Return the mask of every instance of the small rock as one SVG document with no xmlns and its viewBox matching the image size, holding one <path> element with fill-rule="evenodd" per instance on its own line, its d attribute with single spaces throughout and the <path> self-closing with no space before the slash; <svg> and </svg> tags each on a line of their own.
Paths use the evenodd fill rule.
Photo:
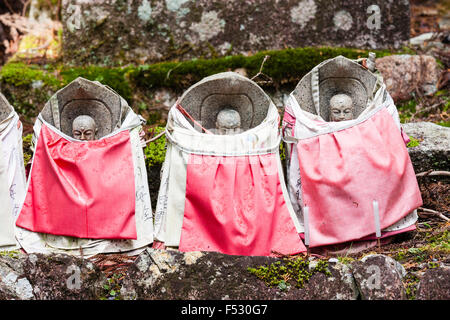
<svg viewBox="0 0 450 320">
<path fill-rule="evenodd" d="M 419 122 L 415 123 L 406 123 L 401 125 L 406 134 L 420 141 L 419 146 L 407 148 L 416 173 L 427 171 L 431 169 L 440 170 L 448 170 L 450 163 L 450 151 L 449 147 L 450 143 L 450 128 L 441 126 L 428 122 Z"/>
<path fill-rule="evenodd" d="M 328 269 L 331 275 L 326 275 L 323 273 L 317 273 L 313 275 L 305 285 L 304 288 L 298 289 L 297 299 L 308 300 L 355 300 L 359 297 L 359 292 L 350 268 L 346 265 L 342 263 L 330 261 L 331 259 L 328 262 Z"/>
<path fill-rule="evenodd" d="M 450 300 L 450 267 L 439 267 L 427 270 L 422 277 L 419 283 L 417 291 L 416 299 L 421 300 Z"/>
<path fill-rule="evenodd" d="M 63 254 L 50 255 L 38 254 L 32 254 L 28 255 L 21 255 L 17 258 L 5 257 L 0 257 L 0 299 L 15 299 L 28 300 L 32 299 L 43 300 L 83 300 L 98 299 L 103 295 L 104 291 L 103 286 L 107 284 L 106 277 L 94 264 L 87 260 Z"/>
<path fill-rule="evenodd" d="M 423 93 L 432 94 L 437 91 L 437 85 L 441 71 L 434 57 L 427 55 L 392 55 L 376 59 L 376 66 L 382 75 L 388 91 L 395 101 L 407 100 L 412 98 L 412 94 L 418 87 Z"/>
<path fill-rule="evenodd" d="M 257 298 L 262 299 L 265 293 L 260 288 L 264 288 L 264 284 L 259 284 L 246 268 L 256 264 L 261 265 L 277 259 L 262 257 L 252 257 L 230 256 L 212 252 L 193 252 L 185 253 L 174 250 L 156 250 L 148 247 L 129 268 L 121 289 L 121 296 L 125 299 L 206 299 L 223 299 L 226 295 L 231 299 Z"/>
<path fill-rule="evenodd" d="M 23 254 L 18 257 L 14 257 L 4 256 L 0 257 L 0 300 L 32 300 L 36 299 L 33 289 L 30 283 L 24 274 L 23 264 L 26 258 Z"/>
<path fill-rule="evenodd" d="M 406 272 L 402 265 L 388 256 L 375 254 L 377 255 L 368 255 L 359 261 L 355 261 L 352 265 L 353 275 L 355 279 L 363 300 L 401 300 L 406 299 L 406 294 L 402 279 L 406 274 Z"/>
<path fill-rule="evenodd" d="M 329 263 L 329 271 L 331 275 L 316 272 L 301 289 L 287 283 L 283 283 L 278 286 L 270 287 L 248 271 L 249 267 L 256 268 L 281 261 L 281 259 L 266 257 L 232 256 L 213 252 L 196 252 L 186 253 L 170 250 L 157 250 L 148 248 L 140 255 L 129 269 L 121 290 L 121 296 L 126 299 L 165 299 L 185 300 L 196 299 L 267 300 L 275 299 L 290 300 L 340 299 L 348 300 L 356 299 L 359 294 L 350 269 L 341 263 Z M 318 261 L 311 261 L 309 266 L 311 267 Z"/>
</svg>

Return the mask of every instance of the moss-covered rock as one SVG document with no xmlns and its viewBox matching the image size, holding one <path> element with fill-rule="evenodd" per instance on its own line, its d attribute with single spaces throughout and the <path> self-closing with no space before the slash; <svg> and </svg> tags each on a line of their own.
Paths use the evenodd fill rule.
<svg viewBox="0 0 450 320">
<path fill-rule="evenodd" d="M 67 85 L 78 77 L 82 77 L 92 81 L 97 81 L 110 87 L 114 90 L 126 100 L 131 102 L 132 98 L 132 89 L 126 75 L 129 70 L 133 70 L 133 67 L 125 68 L 112 68 L 89 65 L 90 66 L 70 67 L 62 67 L 59 73 L 63 85 Z"/>
<path fill-rule="evenodd" d="M 338 299 L 351 300 L 356 299 L 358 293 L 349 268 L 339 263 L 335 263 L 328 265 L 326 261 L 316 260 L 306 264 L 299 261 L 306 261 L 300 257 L 294 257 L 290 260 L 292 264 L 288 268 L 292 277 L 298 277 L 302 271 L 312 274 L 302 288 L 279 281 L 276 286 L 267 285 L 263 279 L 258 279 L 247 270 L 260 270 L 266 266 L 275 266 L 279 272 L 284 263 L 282 259 L 259 256 L 243 256 L 227 255 L 215 252 L 189 252 L 185 253 L 174 250 L 165 250 L 145 249 L 129 268 L 121 289 L 121 296 L 125 299 L 153 299 L 172 300 L 209 299 L 220 300 L 224 299 L 233 300 L 271 300 L 275 299 L 290 300 L 297 300 Z"/>
<path fill-rule="evenodd" d="M 2 92 L 18 113 L 24 118 L 28 120 L 37 115 L 42 107 L 61 84 L 60 80 L 52 73 L 48 66 L 28 65 L 21 62 L 13 62 L 3 66 L 0 73 L 1 88 Z"/>
<path fill-rule="evenodd" d="M 316 273 L 321 272 L 330 277 L 331 273 L 328 269 L 328 264 L 326 260 L 319 260 L 312 268 L 310 265 L 310 261 L 303 257 L 298 257 L 295 259 L 285 259 L 282 261 L 278 261 L 269 265 L 256 267 L 249 267 L 248 271 L 264 282 L 269 286 L 277 286 L 282 289 L 287 287 L 287 282 L 291 281 L 296 287 L 303 288 L 306 282 Z"/>
<path fill-rule="evenodd" d="M 323 47 L 325 48 L 301 48 L 280 50 L 264 51 L 251 56 L 236 55 L 213 59 L 198 59 L 182 62 L 166 62 L 149 65 L 118 67 L 105 67 L 93 65 L 77 66 L 71 67 L 58 63 L 41 65 L 29 64 L 15 60 L 3 66 L 0 72 L 0 82 L 2 91 L 10 102 L 24 118 L 30 120 L 37 115 L 49 98 L 58 90 L 80 76 L 93 81 L 98 81 L 109 86 L 127 100 L 130 105 L 139 113 L 151 118 L 148 124 L 160 123 L 164 116 L 160 114 L 159 109 L 166 113 L 169 107 L 156 100 L 157 90 L 166 89 L 171 91 L 174 95 L 180 94 L 190 86 L 207 76 L 220 72 L 240 69 L 245 71 L 250 78 L 258 73 L 265 56 L 269 55 L 269 59 L 265 62 L 262 71 L 271 80 L 260 84 L 269 90 L 287 86 L 288 90 L 292 90 L 300 79 L 315 66 L 324 60 L 340 55 L 353 59 L 367 56 L 368 51 L 353 49 Z M 389 55 L 389 51 L 377 51 L 378 56 Z"/>
<path fill-rule="evenodd" d="M 357 5 L 345 0 L 314 0 L 292 1 L 264 0 L 241 1 L 209 0 L 185 1 L 187 0 L 92 1 L 65 0 L 62 7 L 64 62 L 76 65 L 93 63 L 107 66 L 158 62 L 171 60 L 184 61 L 194 58 L 205 58 L 209 59 L 228 55 L 247 54 L 269 49 L 276 50 L 309 46 L 337 46 L 378 49 L 383 48 L 399 48 L 409 40 L 410 28 L 409 1 L 378 1 L 360 0 Z"/>
<path fill-rule="evenodd" d="M 369 51 L 355 49 L 323 47 L 319 48 L 306 47 L 302 48 L 266 51 L 262 51 L 252 56 L 247 56 L 239 55 L 213 59 L 198 59 L 182 62 L 166 62 L 149 65 L 142 65 L 129 73 L 131 79 L 138 85 L 150 88 L 160 86 L 184 89 L 206 77 L 221 72 L 244 68 L 250 78 L 259 72 L 262 63 L 266 55 L 270 57 L 265 63 L 262 72 L 273 80 L 268 86 L 278 86 L 290 83 L 295 84 L 307 73 L 324 60 L 341 55 L 351 59 L 367 57 Z M 379 57 L 391 54 L 389 51 L 375 51 Z"/>
</svg>

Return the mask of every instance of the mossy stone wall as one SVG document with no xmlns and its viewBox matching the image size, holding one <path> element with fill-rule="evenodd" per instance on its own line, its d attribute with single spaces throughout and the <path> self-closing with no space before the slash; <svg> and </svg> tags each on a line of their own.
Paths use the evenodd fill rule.
<svg viewBox="0 0 450 320">
<path fill-rule="evenodd" d="M 251 54 L 263 50 L 277 50 L 308 46 L 325 46 L 352 47 L 372 49 L 399 48 L 410 38 L 410 15 L 409 0 L 334 0 L 186 0 L 64 0 L 61 13 L 63 28 L 63 42 L 64 62 L 74 64 L 121 65 L 159 62 L 164 61 L 183 61 L 195 58 L 213 58 L 239 54 Z"/>
</svg>

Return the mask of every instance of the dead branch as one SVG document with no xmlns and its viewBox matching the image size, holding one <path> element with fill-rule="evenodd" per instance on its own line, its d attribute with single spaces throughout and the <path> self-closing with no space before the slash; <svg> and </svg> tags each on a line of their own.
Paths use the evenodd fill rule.
<svg viewBox="0 0 450 320">
<path fill-rule="evenodd" d="M 267 77 L 265 78 L 269 80 L 263 81 L 257 81 L 260 83 L 272 83 L 273 81 L 273 79 L 269 76 L 263 73 L 262 71 L 265 63 L 270 57 L 269 55 L 266 55 L 263 60 L 260 66 L 260 68 L 257 74 L 252 77 L 251 80 L 253 80 L 260 76 L 262 76 Z"/>
<path fill-rule="evenodd" d="M 443 104 L 443 101 L 440 101 L 440 102 L 433 105 L 429 107 L 424 108 L 417 111 L 411 116 L 411 120 L 415 118 L 414 117 L 421 113 L 428 112 L 426 111 L 431 111 L 439 107 Z"/>
<path fill-rule="evenodd" d="M 416 177 L 433 176 L 450 176 L 450 172 L 448 171 L 438 171 L 428 170 L 430 171 L 423 172 L 416 174 Z"/>
<path fill-rule="evenodd" d="M 437 211 L 421 207 L 418 208 L 418 209 L 423 211 L 422 213 L 418 213 L 420 217 L 421 216 L 435 216 L 440 218 L 445 221 L 450 221 L 450 219 L 449 218 L 445 216 L 441 213 Z"/>
<path fill-rule="evenodd" d="M 165 133 L 165 131 L 164 131 L 160 133 L 156 136 L 146 141 L 145 140 L 145 144 L 147 144 L 156 140 L 163 136 Z"/>
</svg>

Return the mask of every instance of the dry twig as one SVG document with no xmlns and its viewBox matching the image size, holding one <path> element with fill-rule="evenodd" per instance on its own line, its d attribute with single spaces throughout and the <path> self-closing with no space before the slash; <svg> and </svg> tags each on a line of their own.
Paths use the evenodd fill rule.
<svg viewBox="0 0 450 320">
<path fill-rule="evenodd" d="M 146 141 L 145 140 L 145 144 L 147 144 L 154 141 L 158 139 L 165 134 L 165 131 L 164 131 L 160 133 L 156 136 Z"/>
<path fill-rule="evenodd" d="M 267 78 L 269 80 L 265 81 L 258 81 L 256 82 L 263 83 L 272 83 L 273 81 L 273 79 L 269 76 L 263 73 L 262 70 L 265 63 L 270 57 L 269 55 L 266 55 L 263 60 L 261 64 L 260 68 L 257 74 L 252 77 L 251 80 L 253 80 L 260 76 L 263 76 Z"/>
<path fill-rule="evenodd" d="M 421 213 L 419 213 L 419 215 L 426 216 L 435 216 L 440 218 L 445 221 L 450 221 L 450 219 L 449 218 L 445 216 L 441 213 L 437 211 L 421 207 L 420 207 L 417 209 L 424 211 Z"/>
<path fill-rule="evenodd" d="M 450 176 L 450 172 L 448 171 L 438 171 L 428 170 L 430 171 L 423 172 L 416 174 L 416 177 L 433 176 Z"/>
<path fill-rule="evenodd" d="M 441 101 L 437 103 L 432 105 L 432 106 L 421 109 L 417 111 L 413 114 L 412 113 L 411 120 L 412 120 L 419 114 L 426 112 L 431 111 L 438 108 L 439 107 L 443 104 L 443 101 Z"/>
</svg>

